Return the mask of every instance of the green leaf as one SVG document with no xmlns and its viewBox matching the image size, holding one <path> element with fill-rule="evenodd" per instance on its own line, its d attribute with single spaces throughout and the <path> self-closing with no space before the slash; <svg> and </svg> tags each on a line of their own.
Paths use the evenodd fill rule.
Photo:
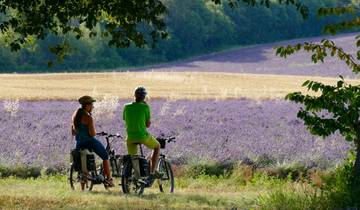
<svg viewBox="0 0 360 210">
<path fill-rule="evenodd" d="M 278 47 L 274 49 L 276 49 L 276 55 L 279 55 L 282 51 L 282 47 Z"/>
<path fill-rule="evenodd" d="M 21 49 L 21 47 L 19 43 L 13 42 L 10 44 L 11 51 L 17 51 Z"/>
<path fill-rule="evenodd" d="M 48 61 L 47 63 L 48 67 L 52 67 L 53 63 L 53 61 Z"/>
<path fill-rule="evenodd" d="M 340 88 L 343 86 L 344 82 L 342 81 L 338 81 L 337 83 L 337 87 Z"/>
<path fill-rule="evenodd" d="M 302 87 L 303 87 L 307 86 L 310 82 L 310 80 L 305 81 L 302 85 Z"/>
</svg>

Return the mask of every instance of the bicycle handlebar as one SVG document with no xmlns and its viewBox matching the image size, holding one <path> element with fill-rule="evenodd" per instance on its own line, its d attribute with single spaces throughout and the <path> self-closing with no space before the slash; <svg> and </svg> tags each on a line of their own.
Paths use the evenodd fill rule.
<svg viewBox="0 0 360 210">
<path fill-rule="evenodd" d="M 95 134 L 101 136 L 106 136 L 108 138 L 116 137 L 117 138 L 123 138 L 120 134 L 116 133 L 118 134 L 110 134 L 103 131 Z"/>
<path fill-rule="evenodd" d="M 156 140 L 165 141 L 168 143 L 173 142 L 171 141 L 175 142 L 175 140 L 173 139 L 177 138 L 173 136 L 173 137 L 164 138 L 160 137 L 156 138 L 158 139 Z"/>
<path fill-rule="evenodd" d="M 108 138 L 116 137 L 117 138 L 123 138 L 120 134 L 116 133 L 117 134 L 110 134 L 103 131 L 95 134 L 101 136 L 106 136 Z M 172 142 L 176 142 L 175 141 L 174 139 L 177 137 L 174 136 L 166 138 L 159 137 L 155 138 L 160 141 L 164 141 L 168 143 Z"/>
</svg>

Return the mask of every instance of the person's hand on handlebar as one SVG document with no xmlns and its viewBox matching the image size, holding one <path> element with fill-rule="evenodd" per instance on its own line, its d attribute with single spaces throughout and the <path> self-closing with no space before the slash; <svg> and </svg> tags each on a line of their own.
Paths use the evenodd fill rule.
<svg viewBox="0 0 360 210">
<path fill-rule="evenodd" d="M 99 133 L 96 133 L 96 135 L 102 136 L 106 136 L 110 138 L 112 137 L 123 138 L 119 133 L 114 134 L 110 134 L 103 131 Z"/>
</svg>

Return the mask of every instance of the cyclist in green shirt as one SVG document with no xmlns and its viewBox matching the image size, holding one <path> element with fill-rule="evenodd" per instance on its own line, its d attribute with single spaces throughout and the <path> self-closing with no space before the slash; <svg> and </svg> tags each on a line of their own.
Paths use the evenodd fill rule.
<svg viewBox="0 0 360 210">
<path fill-rule="evenodd" d="M 135 101 L 124 105 L 123 114 L 123 119 L 125 122 L 127 134 L 126 142 L 129 155 L 137 155 L 137 144 L 143 144 L 149 148 L 153 150 L 151 158 L 150 169 L 151 176 L 155 178 L 156 174 L 155 169 L 159 158 L 160 150 L 160 145 L 158 141 L 152 135 L 148 133 L 147 128 L 149 128 L 151 123 L 151 117 L 150 106 L 145 102 L 145 98 L 147 94 L 146 88 L 142 87 L 138 87 L 135 91 Z"/>
</svg>

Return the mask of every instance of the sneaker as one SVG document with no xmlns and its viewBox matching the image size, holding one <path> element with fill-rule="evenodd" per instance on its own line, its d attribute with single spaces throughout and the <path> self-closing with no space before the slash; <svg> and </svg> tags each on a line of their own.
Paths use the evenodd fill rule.
<svg viewBox="0 0 360 210">
<path fill-rule="evenodd" d="M 115 186 L 113 182 L 113 179 L 111 178 L 106 178 L 104 181 L 105 186 L 108 187 L 114 187 Z"/>
<path fill-rule="evenodd" d="M 148 184 L 148 180 L 146 179 L 141 179 L 137 180 L 137 182 L 145 186 L 149 185 Z"/>
</svg>

